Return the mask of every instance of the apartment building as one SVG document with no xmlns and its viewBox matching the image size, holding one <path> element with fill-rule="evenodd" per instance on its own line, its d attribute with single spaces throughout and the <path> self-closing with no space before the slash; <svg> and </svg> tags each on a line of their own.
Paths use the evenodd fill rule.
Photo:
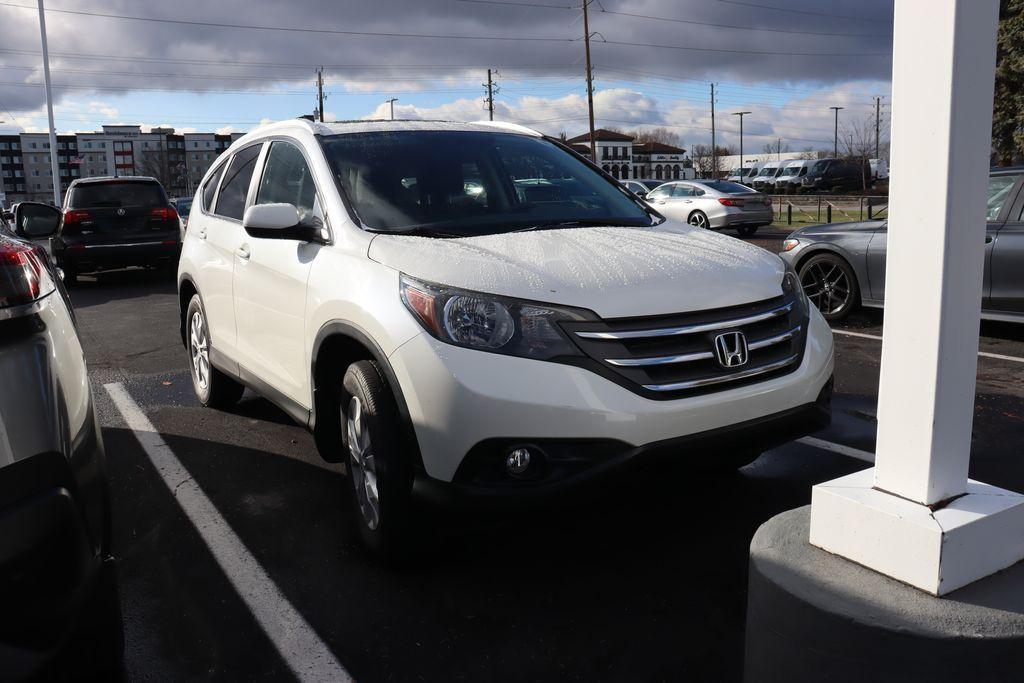
<svg viewBox="0 0 1024 683">
<path fill-rule="evenodd" d="M 73 178 L 85 177 L 142 175 L 154 177 L 163 184 L 170 197 L 190 195 L 214 161 L 241 133 L 227 134 L 205 133 L 178 133 L 172 128 L 153 128 L 144 133 L 139 125 L 104 125 L 100 131 L 58 136 L 58 157 L 62 195 Z M 0 202 L 7 207 L 21 201 L 53 202 L 49 137 L 43 132 L 0 136 L 0 176 L 2 183 Z"/>
<path fill-rule="evenodd" d="M 694 178 L 692 163 L 685 157 L 686 150 L 658 142 L 636 143 L 633 136 L 615 131 L 597 128 L 594 132 L 594 140 L 597 156 L 597 162 L 603 170 L 620 179 L 649 179 L 666 180 Z M 590 134 L 586 133 L 565 141 L 583 156 L 590 157 Z"/>
</svg>

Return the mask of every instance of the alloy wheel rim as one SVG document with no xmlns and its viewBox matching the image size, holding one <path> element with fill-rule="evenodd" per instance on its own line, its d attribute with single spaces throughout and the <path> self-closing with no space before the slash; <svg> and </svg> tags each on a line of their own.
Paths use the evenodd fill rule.
<svg viewBox="0 0 1024 683">
<path fill-rule="evenodd" d="M 208 387 L 210 369 L 208 341 L 203 317 L 201 311 L 195 311 L 191 319 L 189 345 L 192 366 L 191 366 L 193 377 L 200 390 L 204 390 Z"/>
<path fill-rule="evenodd" d="M 369 430 L 364 418 L 361 402 L 358 397 L 354 396 L 350 400 L 346 418 L 347 440 L 349 448 L 352 480 L 361 514 L 365 523 L 371 530 L 375 530 L 379 524 L 380 510 L 377 473 Z"/>
<path fill-rule="evenodd" d="M 694 226 L 702 228 L 706 227 L 707 221 L 703 214 L 697 213 L 690 217 L 689 223 Z"/>
<path fill-rule="evenodd" d="M 817 307 L 824 314 L 829 315 L 838 313 L 846 307 L 851 297 L 851 288 L 849 279 L 839 264 L 831 261 L 824 261 L 813 264 L 804 270 L 801 280 L 806 295 Z"/>
</svg>

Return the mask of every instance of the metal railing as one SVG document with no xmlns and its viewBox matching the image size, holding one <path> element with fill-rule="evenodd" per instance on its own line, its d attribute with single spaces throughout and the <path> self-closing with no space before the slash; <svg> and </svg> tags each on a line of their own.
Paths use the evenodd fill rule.
<svg viewBox="0 0 1024 683">
<path fill-rule="evenodd" d="M 772 202 L 775 222 L 791 225 L 795 223 L 824 223 L 873 220 L 883 220 L 887 218 L 888 196 L 820 195 L 770 195 Z"/>
</svg>

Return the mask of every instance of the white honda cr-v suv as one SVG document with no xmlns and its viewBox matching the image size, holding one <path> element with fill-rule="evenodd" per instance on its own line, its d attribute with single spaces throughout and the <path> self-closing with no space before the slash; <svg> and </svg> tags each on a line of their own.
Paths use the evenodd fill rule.
<svg viewBox="0 0 1024 683">
<path fill-rule="evenodd" d="M 195 393 L 204 405 L 225 407 L 238 400 L 247 385 L 314 432 L 319 450 L 328 461 L 346 460 L 364 540 L 381 550 L 397 542 L 408 528 L 413 490 L 506 497 L 555 491 L 653 453 L 729 468 L 748 463 L 765 449 L 822 427 L 829 419 L 833 349 L 830 330 L 779 257 L 730 237 L 668 221 L 560 142 L 523 127 L 497 123 L 395 122 L 314 123 L 298 119 L 262 127 L 237 140 L 207 173 L 193 203 L 179 268 L 182 337 L 189 351 Z"/>
</svg>

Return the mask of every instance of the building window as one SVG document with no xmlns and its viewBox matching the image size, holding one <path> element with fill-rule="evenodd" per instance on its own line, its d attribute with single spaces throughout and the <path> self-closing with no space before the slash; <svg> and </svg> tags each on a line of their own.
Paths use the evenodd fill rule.
<svg viewBox="0 0 1024 683">
<path fill-rule="evenodd" d="M 0 142 L 0 150 L 5 150 L 9 149 L 9 143 L 4 142 Z"/>
<path fill-rule="evenodd" d="M 33 177 L 37 177 L 40 175 L 38 170 L 33 170 L 32 169 L 31 174 Z"/>
</svg>

